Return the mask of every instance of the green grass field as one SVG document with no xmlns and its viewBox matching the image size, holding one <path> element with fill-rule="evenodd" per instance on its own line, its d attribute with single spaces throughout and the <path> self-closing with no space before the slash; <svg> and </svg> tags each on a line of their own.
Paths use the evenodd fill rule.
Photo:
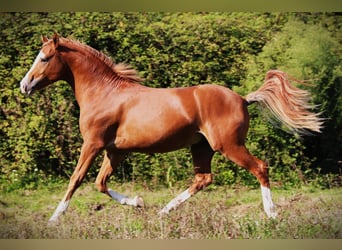
<svg viewBox="0 0 342 250">
<path fill-rule="evenodd" d="M 222 187 L 213 187 L 199 193 L 167 216 L 160 218 L 157 213 L 168 201 L 184 190 L 180 189 L 144 190 L 135 188 L 132 184 L 116 185 L 116 190 L 130 196 L 141 195 L 145 201 L 145 207 L 140 209 L 120 205 L 97 191 L 92 183 L 84 183 L 75 194 L 69 208 L 58 224 L 54 226 L 47 226 L 48 220 L 60 200 L 64 194 L 67 184 L 52 185 L 38 190 L 21 190 L 9 193 L 0 193 L 0 238 L 30 238 L 39 239 L 43 238 L 74 239 L 228 239 L 299 239 L 309 239 L 313 238 L 328 239 L 342 238 L 342 189 L 338 188 L 326 190 L 322 190 L 306 187 L 300 189 L 282 190 L 273 190 L 273 197 L 278 209 L 279 216 L 275 219 L 267 219 L 262 209 L 260 189 L 250 190 L 244 187 L 235 190 Z"/>
</svg>

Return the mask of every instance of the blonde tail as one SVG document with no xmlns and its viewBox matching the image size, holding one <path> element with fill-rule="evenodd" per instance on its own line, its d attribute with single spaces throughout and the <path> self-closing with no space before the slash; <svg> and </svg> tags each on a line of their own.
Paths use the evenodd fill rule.
<svg viewBox="0 0 342 250">
<path fill-rule="evenodd" d="M 256 91 L 249 94 L 245 97 L 248 103 L 258 102 L 268 109 L 276 119 L 286 126 L 291 132 L 300 134 L 298 135 L 308 134 L 308 130 L 320 133 L 323 126 L 323 120 L 325 119 L 319 117 L 320 113 L 313 113 L 308 111 L 316 106 L 309 104 L 310 94 L 308 91 L 297 88 L 291 85 L 289 81 L 286 73 L 278 70 L 271 70 L 268 71 L 263 85 Z"/>
</svg>

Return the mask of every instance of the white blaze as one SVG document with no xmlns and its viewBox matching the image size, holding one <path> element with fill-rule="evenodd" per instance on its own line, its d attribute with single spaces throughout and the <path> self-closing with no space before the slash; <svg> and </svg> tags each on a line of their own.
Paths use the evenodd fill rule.
<svg viewBox="0 0 342 250">
<path fill-rule="evenodd" d="M 41 59 L 45 59 L 46 56 L 45 55 L 42 51 L 40 51 L 33 64 L 30 69 L 26 74 L 24 78 L 21 80 L 20 84 L 20 88 L 22 93 L 26 93 L 26 89 L 24 88 L 29 84 L 33 84 L 30 81 L 29 77 L 31 73 L 36 66 L 39 62 Z M 37 80 L 36 78 L 34 81 Z"/>
</svg>

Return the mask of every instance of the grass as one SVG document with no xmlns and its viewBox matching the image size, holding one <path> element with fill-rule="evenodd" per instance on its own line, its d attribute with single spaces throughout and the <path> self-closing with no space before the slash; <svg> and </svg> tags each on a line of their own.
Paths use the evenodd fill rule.
<svg viewBox="0 0 342 250">
<path fill-rule="evenodd" d="M 182 189 L 136 190 L 132 184 L 126 184 L 116 187 L 117 191 L 130 196 L 141 195 L 144 199 L 146 204 L 145 208 L 134 208 L 120 205 L 97 191 L 93 184 L 84 183 L 79 189 L 74 196 L 67 211 L 61 218 L 59 224 L 48 227 L 47 222 L 64 193 L 67 184 L 53 185 L 36 190 L 20 190 L 9 193 L 0 193 L 0 238 L 67 239 L 212 239 L 270 239 L 309 239 L 313 238 L 328 239 L 342 238 L 342 188 L 324 190 L 314 189 L 307 187 L 301 189 L 283 190 L 273 190 L 274 201 L 277 206 L 279 216 L 275 219 L 267 219 L 262 210 L 260 190 L 249 190 L 243 187 L 235 190 L 222 187 L 214 187 L 199 193 L 167 216 L 160 218 L 157 212 Z"/>
</svg>

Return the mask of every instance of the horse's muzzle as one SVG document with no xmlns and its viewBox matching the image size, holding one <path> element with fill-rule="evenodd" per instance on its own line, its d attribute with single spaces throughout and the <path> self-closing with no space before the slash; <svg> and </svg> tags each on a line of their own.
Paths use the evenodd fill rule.
<svg viewBox="0 0 342 250">
<path fill-rule="evenodd" d="M 20 87 L 21 93 L 29 95 L 32 94 L 38 82 L 38 79 L 36 79 L 33 77 L 32 76 L 30 80 L 27 75 L 21 80 L 20 85 Z"/>
</svg>

